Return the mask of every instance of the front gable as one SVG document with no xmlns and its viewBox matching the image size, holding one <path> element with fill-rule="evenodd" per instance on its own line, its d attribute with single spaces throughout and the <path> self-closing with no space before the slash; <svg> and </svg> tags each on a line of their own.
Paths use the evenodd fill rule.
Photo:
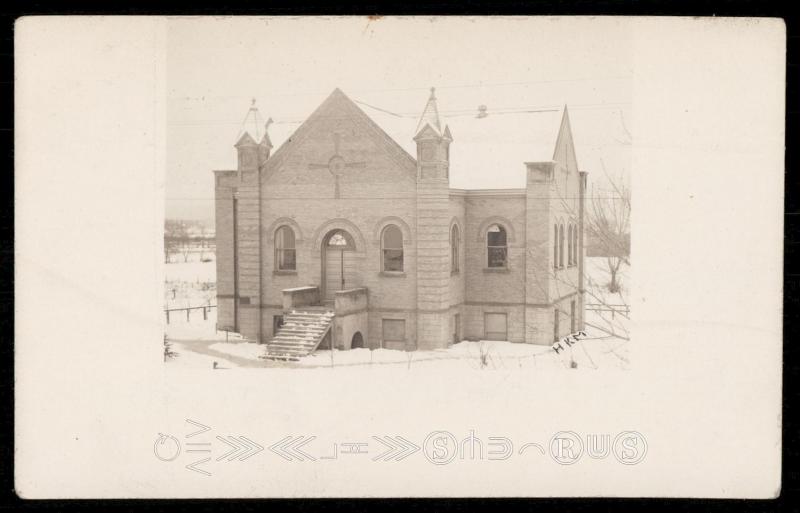
<svg viewBox="0 0 800 513">
<path fill-rule="evenodd" d="M 414 187 L 416 172 L 416 161 L 394 141 L 348 98 L 338 88 L 323 103 L 267 161 L 262 179 L 268 190 L 279 189 L 290 189 L 294 186 L 302 186 L 305 194 L 318 192 L 321 197 L 328 196 L 338 174 L 343 193 L 356 187 L 364 188 L 392 184 L 405 188 Z M 291 190 L 283 190 L 287 194 L 291 194 Z"/>
</svg>

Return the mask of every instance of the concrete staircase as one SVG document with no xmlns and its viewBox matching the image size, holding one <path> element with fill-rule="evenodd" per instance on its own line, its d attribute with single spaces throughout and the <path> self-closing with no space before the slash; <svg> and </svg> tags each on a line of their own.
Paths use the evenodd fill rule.
<svg viewBox="0 0 800 513">
<path fill-rule="evenodd" d="M 289 360 L 296 361 L 301 357 L 306 356 L 314 352 L 326 336 L 330 332 L 334 315 L 333 311 L 326 308 L 316 308 L 310 307 L 306 308 L 293 310 L 284 316 L 284 324 L 267 344 L 267 350 L 264 358 L 274 360 Z"/>
</svg>

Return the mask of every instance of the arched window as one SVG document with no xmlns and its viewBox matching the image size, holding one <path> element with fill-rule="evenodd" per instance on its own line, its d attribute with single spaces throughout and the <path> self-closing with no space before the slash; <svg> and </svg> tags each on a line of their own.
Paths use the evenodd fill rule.
<svg viewBox="0 0 800 513">
<path fill-rule="evenodd" d="M 451 235 L 450 239 L 451 247 L 451 273 L 459 273 L 459 264 L 460 260 L 459 258 L 460 236 L 458 226 L 454 224 L 451 229 Z"/>
<path fill-rule="evenodd" d="M 382 271 L 403 272 L 403 242 L 402 233 L 396 225 L 389 225 L 384 228 L 381 239 L 382 247 Z"/>
<path fill-rule="evenodd" d="M 487 231 L 487 242 L 488 268 L 503 268 L 507 267 L 507 238 L 505 229 L 501 225 L 494 224 L 489 227 Z"/>
<path fill-rule="evenodd" d="M 567 234 L 566 238 L 567 250 L 567 267 L 571 266 L 572 260 L 572 227 L 570 222 L 567 226 Z"/>
<path fill-rule="evenodd" d="M 277 230 L 275 236 L 275 265 L 277 270 L 296 270 L 296 261 L 295 234 L 291 227 L 284 225 Z"/>
<path fill-rule="evenodd" d="M 559 246 L 558 250 L 559 254 L 559 267 L 562 268 L 564 267 L 564 244 L 565 240 L 564 227 L 563 223 L 559 225 L 558 236 L 558 240 Z"/>
<path fill-rule="evenodd" d="M 573 230 L 573 264 L 577 266 L 579 253 L 578 248 L 578 228 L 576 225 Z"/>
<path fill-rule="evenodd" d="M 553 238 L 554 248 L 554 261 L 553 259 L 554 268 L 559 268 L 559 235 L 558 224 L 554 224 L 554 234 Z"/>
</svg>

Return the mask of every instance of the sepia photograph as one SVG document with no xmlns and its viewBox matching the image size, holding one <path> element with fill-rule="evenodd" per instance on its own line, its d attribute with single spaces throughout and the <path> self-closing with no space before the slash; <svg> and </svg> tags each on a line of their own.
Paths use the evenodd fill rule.
<svg viewBox="0 0 800 513">
<path fill-rule="evenodd" d="M 621 30 L 589 55 L 549 55 L 546 35 L 514 31 L 465 64 L 454 57 L 463 51 L 445 47 L 445 39 L 429 35 L 408 42 L 400 49 L 365 46 L 350 33 L 332 45 L 311 43 L 287 53 L 295 20 L 254 21 L 245 38 L 220 22 L 203 31 L 193 30 L 196 20 L 170 20 L 168 34 L 166 214 L 164 230 L 165 318 L 164 356 L 167 364 L 212 369 L 247 367 L 294 370 L 342 366 L 355 372 L 379 363 L 387 371 L 413 366 L 438 372 L 454 366 L 477 369 L 512 368 L 524 371 L 629 369 L 631 165 L 631 81 L 630 38 Z M 527 45 L 538 54 L 530 66 L 507 58 L 517 45 Z M 365 64 L 332 74 L 320 69 L 345 60 Z M 266 63 L 241 48 L 273 48 Z M 378 19 L 364 24 L 367 32 L 386 21 Z"/>
</svg>

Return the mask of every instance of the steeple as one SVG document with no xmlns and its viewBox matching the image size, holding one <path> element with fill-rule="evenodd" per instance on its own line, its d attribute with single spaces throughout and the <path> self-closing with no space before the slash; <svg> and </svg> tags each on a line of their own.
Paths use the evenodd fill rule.
<svg viewBox="0 0 800 513">
<path fill-rule="evenodd" d="M 448 126 L 443 126 L 440 120 L 434 88 L 432 86 L 430 95 L 423 112 L 413 139 L 417 145 L 418 180 L 425 181 L 432 180 L 448 182 L 449 178 L 449 146 L 453 139 Z"/>
<path fill-rule="evenodd" d="M 270 124 L 273 122 L 271 118 L 265 123 L 263 131 L 263 135 L 258 143 L 261 131 L 260 129 L 261 117 L 256 103 L 256 99 L 253 98 L 241 126 L 239 133 L 239 138 L 235 146 L 237 150 L 239 166 L 240 171 L 255 170 L 259 170 L 264 164 L 269 157 L 270 151 L 273 147 L 267 131 Z"/>
<path fill-rule="evenodd" d="M 431 86 L 430 95 L 415 132 L 415 137 L 419 135 L 427 126 L 430 126 L 437 135 L 441 136 L 444 132 L 440 121 L 435 93 L 435 88 Z"/>
</svg>

